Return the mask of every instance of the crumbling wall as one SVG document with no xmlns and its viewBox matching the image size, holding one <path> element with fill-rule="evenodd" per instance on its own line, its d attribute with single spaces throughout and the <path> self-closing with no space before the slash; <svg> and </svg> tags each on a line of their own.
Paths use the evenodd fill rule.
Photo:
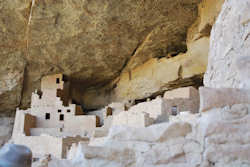
<svg viewBox="0 0 250 167">
<path fill-rule="evenodd" d="M 13 130 L 12 137 L 13 138 L 15 139 L 17 137 L 21 135 L 21 136 L 24 135 L 29 136 L 30 134 L 30 128 L 35 128 L 36 126 L 36 118 L 33 116 L 22 110 L 18 110 L 17 108 L 15 119 L 15 122 Z"/>
<path fill-rule="evenodd" d="M 153 118 L 156 123 L 158 122 L 158 123 L 163 121 L 163 122 L 168 120 L 168 113 L 167 113 L 165 101 L 162 98 L 158 97 L 157 98 L 151 101 L 145 102 L 140 103 L 131 107 L 128 111 L 129 112 L 144 112 L 149 114 L 149 117 Z"/>
<path fill-rule="evenodd" d="M 25 114 L 24 117 L 24 128 L 23 126 L 24 130 L 26 136 L 30 136 L 31 134 L 30 130 L 31 128 L 35 128 L 36 126 L 36 117 L 33 116 L 29 114 Z"/>
<path fill-rule="evenodd" d="M 89 138 L 85 137 L 77 136 L 74 137 L 66 137 L 62 139 L 62 158 L 66 158 L 68 152 L 73 144 L 77 144 L 79 143 L 84 144 L 82 143 L 87 144 L 89 143 Z"/>
</svg>

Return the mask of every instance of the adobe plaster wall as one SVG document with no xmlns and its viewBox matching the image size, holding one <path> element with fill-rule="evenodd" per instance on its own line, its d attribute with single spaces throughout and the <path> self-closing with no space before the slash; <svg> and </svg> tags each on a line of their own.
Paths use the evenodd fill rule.
<svg viewBox="0 0 250 167">
<path fill-rule="evenodd" d="M 138 128 L 141 127 L 146 127 L 152 125 L 154 123 L 154 119 L 149 117 L 149 113 L 139 112 L 124 111 L 118 114 L 113 116 L 112 125 L 113 126 L 126 126 Z"/>
</svg>

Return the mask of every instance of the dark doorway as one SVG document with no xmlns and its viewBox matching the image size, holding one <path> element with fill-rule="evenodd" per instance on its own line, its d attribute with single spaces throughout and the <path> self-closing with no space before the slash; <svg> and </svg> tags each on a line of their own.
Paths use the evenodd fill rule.
<svg viewBox="0 0 250 167">
<path fill-rule="evenodd" d="M 59 84 L 60 82 L 60 78 L 56 78 L 56 83 Z"/>
<path fill-rule="evenodd" d="M 62 114 L 60 114 L 59 120 L 62 121 L 64 121 L 64 115 Z"/>
<path fill-rule="evenodd" d="M 48 120 L 50 119 L 50 113 L 46 113 L 45 115 L 45 119 Z"/>
</svg>

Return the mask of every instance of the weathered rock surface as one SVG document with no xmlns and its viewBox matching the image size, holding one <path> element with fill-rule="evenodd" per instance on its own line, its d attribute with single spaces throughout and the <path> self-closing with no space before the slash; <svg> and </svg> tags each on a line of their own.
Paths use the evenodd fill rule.
<svg viewBox="0 0 250 167">
<path fill-rule="evenodd" d="M 250 91 L 249 89 L 245 89 L 225 88 L 215 88 L 201 87 L 199 88 L 200 98 L 200 112 L 203 112 L 209 110 L 213 108 L 220 108 L 228 105 L 241 104 L 250 104 Z"/>
<path fill-rule="evenodd" d="M 33 0 L 23 1 L 17 0 L 15 1 L 0 1 L 0 8 L 1 13 L 0 20 L 0 57 L 2 61 L 0 69 L 0 111 L 9 110 L 14 110 L 20 103 L 25 107 L 29 101 L 29 97 L 31 93 L 35 88 L 39 88 L 39 81 L 41 77 L 48 74 L 62 72 L 70 76 L 72 80 L 79 83 L 77 90 L 85 91 L 83 90 L 90 86 L 104 84 L 118 76 L 128 63 L 127 70 L 135 66 L 144 62 L 153 57 L 160 57 L 170 52 L 184 52 L 186 48 L 185 42 L 187 29 L 194 22 L 197 17 L 197 5 L 201 0 L 183 0 L 135 1 L 131 0 L 125 1 L 121 0 L 89 1 L 90 0 L 78 1 L 71 0 L 63 1 L 45 1 Z M 13 83 L 9 86 L 5 86 L 4 82 L 9 79 Z M 7 62 L 11 62 L 6 70 Z M 131 56 L 136 58 L 132 60 Z"/>
<path fill-rule="evenodd" d="M 14 124 L 14 118 L 8 117 L 1 117 L 0 120 L 0 147 L 6 143 L 7 143 L 10 138 L 11 138 L 13 126 Z"/>
<path fill-rule="evenodd" d="M 241 1 L 233 0 L 228 0 L 224 5 L 222 11 L 219 16 L 212 30 L 211 35 L 210 55 L 209 56 L 208 69 L 205 76 L 205 80 L 204 84 L 209 87 L 217 87 L 246 88 L 250 88 L 249 82 L 250 66 L 249 50 L 250 42 L 250 0 Z"/>
<path fill-rule="evenodd" d="M 22 94 L 24 76 L 25 66 L 25 62 L 21 57 L 21 52 L 16 52 L 18 53 L 7 53 L 4 55 L 0 55 L 1 56 L 0 77 L 0 111 L 5 113 L 15 108 L 20 105 Z"/>
<path fill-rule="evenodd" d="M 249 126 L 250 114 L 249 115 L 250 105 L 248 104 L 237 104 L 230 107 L 228 106 L 223 108 L 215 109 L 211 110 L 207 113 L 202 116 L 200 122 L 200 127 L 201 133 L 204 137 L 204 147 L 203 156 L 204 160 L 203 165 L 224 166 L 250 166 L 250 156 L 249 143 L 250 145 L 248 126 Z"/>
<path fill-rule="evenodd" d="M 208 0 L 203 0 L 199 7 L 198 17 L 192 26 L 188 29 L 186 41 L 187 49 L 186 53 L 182 51 L 176 52 L 162 52 L 160 58 L 155 58 L 149 54 L 144 53 L 146 47 L 151 46 L 151 43 L 158 43 L 151 40 L 151 38 L 144 41 L 136 51 L 119 77 L 105 87 L 99 88 L 94 87 L 86 90 L 82 96 L 82 102 L 89 108 L 98 108 L 114 101 L 123 101 L 140 99 L 144 99 L 148 97 L 153 96 L 156 94 L 161 94 L 163 91 L 179 87 L 194 85 L 198 86 L 202 85 L 203 75 L 205 73 L 207 64 L 209 48 L 210 31 L 220 10 L 224 0 L 220 0 L 212 3 Z M 134 64 L 132 63 L 139 62 L 139 58 L 142 62 Z"/>
</svg>

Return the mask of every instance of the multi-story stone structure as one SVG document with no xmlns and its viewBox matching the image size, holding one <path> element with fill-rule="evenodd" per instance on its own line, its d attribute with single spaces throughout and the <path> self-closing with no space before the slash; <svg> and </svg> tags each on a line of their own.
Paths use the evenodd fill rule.
<svg viewBox="0 0 250 167">
<path fill-rule="evenodd" d="M 60 158 L 65 157 L 68 147 L 70 147 L 72 143 L 75 143 L 88 140 L 83 136 L 89 136 L 95 129 L 99 125 L 99 120 L 97 116 L 93 115 L 85 115 L 80 106 L 72 103 L 70 97 L 69 91 L 70 83 L 61 73 L 56 75 L 48 76 L 43 78 L 41 82 L 41 91 L 35 91 L 32 95 L 31 104 L 31 108 L 25 110 L 21 110 L 17 109 L 14 128 L 12 138 L 14 143 L 28 146 L 32 151 L 35 157 L 39 157 L 39 155 L 50 154 Z"/>
</svg>

